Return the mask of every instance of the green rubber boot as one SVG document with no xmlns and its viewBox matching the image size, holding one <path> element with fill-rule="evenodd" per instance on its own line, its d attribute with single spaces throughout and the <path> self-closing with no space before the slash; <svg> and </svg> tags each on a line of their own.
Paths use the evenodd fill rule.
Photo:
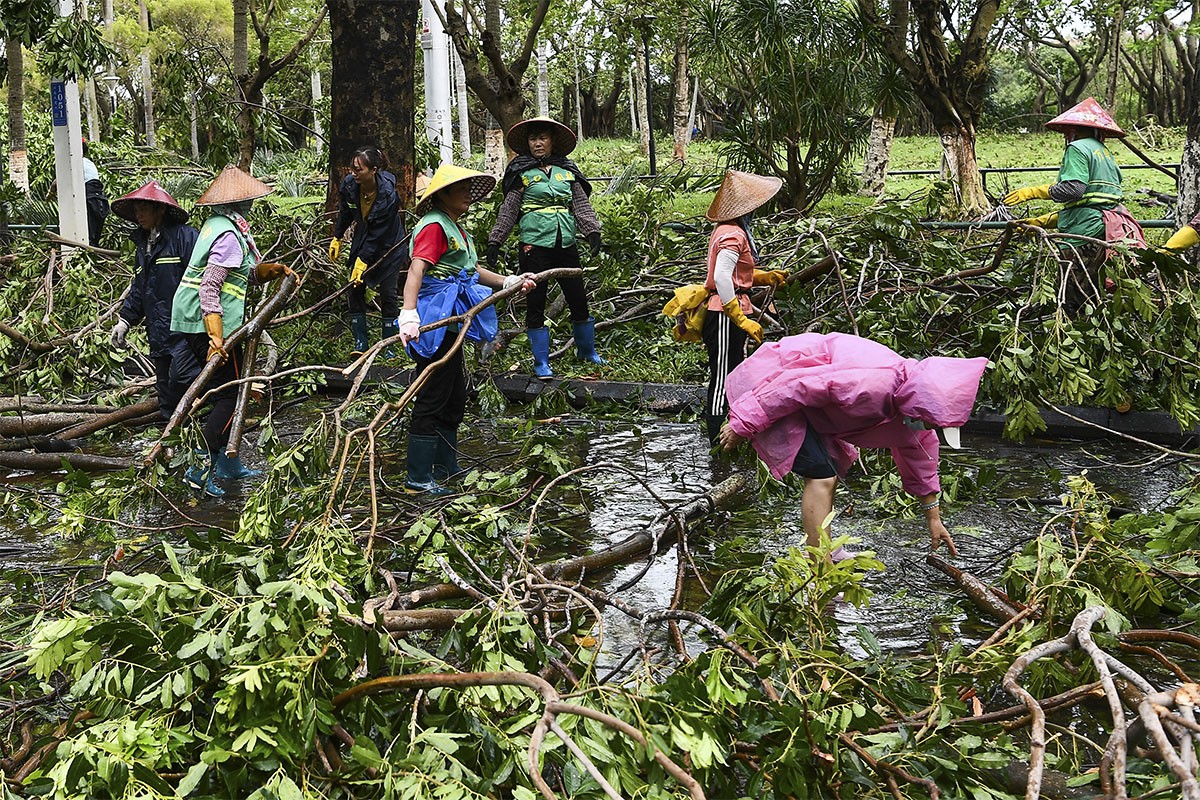
<svg viewBox="0 0 1200 800">
<path fill-rule="evenodd" d="M 426 435 L 410 435 L 408 441 L 407 464 L 407 478 L 405 484 L 405 490 L 410 493 L 426 493 L 433 496 L 442 496 L 452 492 L 436 482 L 433 473 L 433 466 L 439 437 Z"/>
</svg>

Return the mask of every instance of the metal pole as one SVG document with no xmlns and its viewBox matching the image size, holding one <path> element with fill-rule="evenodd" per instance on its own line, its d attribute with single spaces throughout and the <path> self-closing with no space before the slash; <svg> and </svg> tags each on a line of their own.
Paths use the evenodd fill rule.
<svg viewBox="0 0 1200 800">
<path fill-rule="evenodd" d="M 73 241 L 85 243 L 89 241 L 86 211 L 86 196 L 84 183 L 81 120 L 78 83 L 73 79 L 61 77 L 51 80 L 50 89 L 60 232 L 62 236 Z M 71 16 L 74 12 L 74 0 L 60 0 L 59 9 L 60 16 Z"/>
</svg>

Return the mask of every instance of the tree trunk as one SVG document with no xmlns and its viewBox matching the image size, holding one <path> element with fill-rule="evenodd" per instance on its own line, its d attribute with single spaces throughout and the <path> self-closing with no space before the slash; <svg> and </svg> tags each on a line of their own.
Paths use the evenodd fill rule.
<svg viewBox="0 0 1200 800">
<path fill-rule="evenodd" d="M 1114 109 L 1116 99 L 1117 83 L 1120 71 L 1121 36 L 1125 12 L 1124 3 L 1118 5 L 1110 43 L 1111 48 L 1108 60 L 1108 67 L 1109 71 L 1106 88 L 1104 105 L 1111 113 Z"/>
<path fill-rule="evenodd" d="M 883 115 L 877 112 L 872 118 L 870 137 L 861 176 L 862 182 L 859 194 L 864 196 L 879 197 L 884 190 L 890 158 L 890 152 L 895 134 L 896 117 L 891 115 Z"/>
<path fill-rule="evenodd" d="M 190 105 L 190 127 L 189 125 L 191 154 L 193 161 L 199 161 L 200 155 L 198 131 L 198 110 L 197 106 L 199 101 L 198 92 L 193 91 L 192 96 L 192 101 Z"/>
<path fill-rule="evenodd" d="M 682 5 L 678 14 L 674 70 L 673 134 L 674 138 L 673 157 L 681 162 L 686 162 L 687 146 L 690 138 L 689 113 L 688 50 L 688 16 L 686 12 L 687 5 Z"/>
<path fill-rule="evenodd" d="M 975 137 L 972 131 L 962 126 L 940 127 L 939 135 L 943 149 L 944 165 L 950 178 L 959 189 L 959 202 L 962 212 L 968 215 L 977 215 L 985 213 L 992 208 L 985 194 L 975 152 Z"/>
<path fill-rule="evenodd" d="M 412 205 L 414 187 L 415 123 L 414 65 L 420 0 L 402 0 L 396 3 L 361 3 L 354 0 L 327 0 L 332 38 L 332 56 L 329 188 L 330 208 L 342 176 L 347 173 L 352 152 L 359 146 L 374 145 L 385 151 L 395 175 L 402 205 Z M 363 36 L 362 31 L 372 31 L 371 36 Z"/>
<path fill-rule="evenodd" d="M 456 49 L 451 48 L 451 55 L 454 77 L 457 102 L 457 118 L 460 147 L 464 159 L 469 159 L 471 154 L 470 119 L 467 87 L 464 69 Z"/>
<path fill-rule="evenodd" d="M 1190 93 L 1190 103 L 1188 107 L 1186 136 L 1183 151 L 1181 155 L 1176 216 L 1177 227 L 1186 224 L 1200 209 L 1200 101 L 1200 63 L 1193 62 L 1191 78 L 1188 84 Z M 1200 248 L 1193 247 L 1186 255 L 1193 265 L 1200 263 Z"/>
<path fill-rule="evenodd" d="M 232 65 L 235 79 L 248 74 L 248 32 L 249 0 L 233 0 L 233 42 Z"/>
<path fill-rule="evenodd" d="M 503 174 L 507 160 L 507 151 L 505 141 L 504 131 L 498 126 L 488 126 L 485 132 L 485 160 L 484 171 L 500 179 Z"/>
<path fill-rule="evenodd" d="M 6 41 L 8 120 L 9 139 L 8 172 L 10 180 L 27 194 L 29 190 L 28 165 L 23 107 L 24 95 L 24 76 L 22 44 L 19 39 L 9 37 Z"/>
<path fill-rule="evenodd" d="M 635 60 L 634 73 L 634 81 L 638 115 L 638 128 L 637 133 L 639 141 L 639 148 L 642 155 L 649 157 L 650 129 L 648 122 L 647 89 L 645 78 L 645 61 L 640 47 L 638 47 L 638 54 Z"/>
<path fill-rule="evenodd" d="M 140 52 L 141 78 L 143 96 L 145 132 L 146 145 L 152 148 L 156 146 L 155 122 L 152 79 L 150 64 L 149 44 Z M 138 5 L 140 25 L 144 36 L 149 37 L 150 29 L 149 12 L 144 0 L 139 0 Z"/>
</svg>

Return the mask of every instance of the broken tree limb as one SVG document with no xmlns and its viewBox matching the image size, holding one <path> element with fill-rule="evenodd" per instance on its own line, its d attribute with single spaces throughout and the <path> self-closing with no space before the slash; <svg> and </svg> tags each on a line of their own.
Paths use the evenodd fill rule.
<svg viewBox="0 0 1200 800">
<path fill-rule="evenodd" d="M 234 412 L 230 422 L 230 432 L 225 452 L 228 457 L 235 458 L 239 455 L 242 436 L 244 432 L 246 416 L 253 388 L 253 383 L 240 383 L 238 390 Z M 243 371 L 252 375 L 257 354 L 258 336 L 252 336 L 248 341 L 244 350 Z"/>
<path fill-rule="evenodd" d="M 447 688 L 460 689 L 483 686 L 517 686 L 532 690 L 542 697 L 543 713 L 531 732 L 526 765 L 533 783 L 547 800 L 556 800 L 556 796 L 543 778 L 539 764 L 542 745 L 547 731 L 556 728 L 556 717 L 560 714 L 571 714 L 588 718 L 625 735 L 647 750 L 661 767 L 687 789 L 693 800 L 705 800 L 705 793 L 695 778 L 647 740 L 643 734 L 631 725 L 606 713 L 576 704 L 562 702 L 556 689 L 544 679 L 528 673 L 510 672 L 489 673 L 423 673 L 382 677 L 367 681 L 342 692 L 333 699 L 334 709 L 340 709 L 357 699 L 392 692 Z M 557 728 L 556 735 L 569 735 Z M 589 769 L 589 762 L 584 762 L 585 769 Z M 573 753 L 577 749 L 568 744 Z"/>
<path fill-rule="evenodd" d="M 225 337 L 224 345 L 227 350 L 236 346 L 248 337 L 257 336 L 265 326 L 286 304 L 299 283 L 298 276 L 293 273 L 284 275 L 272 297 L 262 305 L 252 318 Z M 144 465 L 148 465 L 156 459 L 166 439 L 192 410 L 212 376 L 224 360 L 218 353 L 209 360 L 180 400 L 158 440 L 144 459 Z"/>
<path fill-rule="evenodd" d="M 547 578 L 560 579 L 576 577 L 584 571 L 591 573 L 638 557 L 646 553 L 658 538 L 647 531 L 638 531 L 620 542 L 599 552 L 576 558 L 549 563 L 539 568 Z M 745 490 L 750 484 L 752 476 L 747 473 L 738 473 L 677 510 L 690 522 L 711 512 L 731 497 Z M 451 583 L 444 583 L 403 592 L 399 595 L 399 606 L 404 609 L 465 596 L 460 588 Z M 675 525 L 672 520 L 668 525 Z"/>
<path fill-rule="evenodd" d="M 0 416 L 0 437 L 8 437 L 12 438 L 42 435 L 47 434 L 94 419 L 95 415 L 87 413 L 69 413 L 57 412 L 41 414 L 27 414 L 8 416 Z"/>
<path fill-rule="evenodd" d="M 932 552 L 926 555 L 926 562 L 953 579 L 979 609 L 998 622 L 1005 623 L 1016 617 L 1021 611 L 999 597 L 994 589 L 988 584 L 972 574 L 952 565 L 940 556 Z"/>
<path fill-rule="evenodd" d="M 52 471 L 61 469 L 64 461 L 74 469 L 93 470 L 121 470 L 128 469 L 132 463 L 131 459 L 79 453 L 48 453 L 0 452 L 0 468 L 36 471 Z"/>
</svg>

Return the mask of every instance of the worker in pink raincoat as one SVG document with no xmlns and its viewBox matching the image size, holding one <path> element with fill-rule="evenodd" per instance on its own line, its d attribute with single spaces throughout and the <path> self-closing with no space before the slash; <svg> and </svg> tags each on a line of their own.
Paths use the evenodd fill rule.
<svg viewBox="0 0 1200 800">
<path fill-rule="evenodd" d="M 730 418 L 721 431 L 720 442 L 727 450 L 748 439 L 777 479 L 792 471 L 805 478 L 801 516 L 809 547 L 819 544 L 822 525 L 831 512 L 838 477 L 846 474 L 862 447 L 889 449 L 901 475 L 903 489 L 919 499 L 931 534 L 932 549 L 944 542 L 952 556 L 958 551 L 939 514 L 939 438 L 934 429 L 941 429 L 950 447 L 959 447 L 959 427 L 969 418 L 988 359 L 932 357 L 921 360 L 904 358 L 882 344 L 852 335 L 807 333 L 764 344 L 729 374 L 726 384 Z M 836 562 L 850 555 L 840 548 L 831 555 Z"/>
</svg>

